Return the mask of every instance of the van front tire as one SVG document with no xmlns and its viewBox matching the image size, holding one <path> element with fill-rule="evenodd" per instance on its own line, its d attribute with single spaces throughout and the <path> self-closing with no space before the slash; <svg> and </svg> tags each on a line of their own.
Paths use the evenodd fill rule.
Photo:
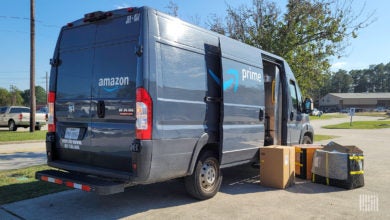
<svg viewBox="0 0 390 220">
<path fill-rule="evenodd" d="M 193 174 L 185 178 L 185 184 L 187 192 L 192 196 L 200 200 L 205 200 L 211 198 L 216 195 L 220 188 L 222 180 L 222 174 L 220 168 L 219 162 L 216 156 L 213 152 L 209 151 L 204 151 L 199 157 Z"/>
<path fill-rule="evenodd" d="M 303 137 L 302 144 L 312 144 L 313 142 L 311 138 L 308 136 L 306 135 Z"/>
</svg>

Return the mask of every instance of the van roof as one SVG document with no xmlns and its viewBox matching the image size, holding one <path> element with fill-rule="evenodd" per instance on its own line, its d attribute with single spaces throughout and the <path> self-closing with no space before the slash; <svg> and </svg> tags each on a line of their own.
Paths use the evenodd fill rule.
<svg viewBox="0 0 390 220">
<path fill-rule="evenodd" d="M 95 22 L 97 21 L 106 19 L 110 17 L 117 17 L 125 15 L 132 13 L 144 11 L 148 11 L 157 14 L 161 16 L 168 17 L 172 19 L 176 19 L 179 22 L 187 26 L 210 33 L 216 36 L 220 37 L 220 39 L 228 44 L 229 41 L 235 41 L 241 43 L 243 48 L 247 48 L 249 50 L 256 50 L 263 55 L 285 62 L 284 58 L 279 56 L 263 50 L 259 48 L 243 43 L 240 41 L 218 33 L 209 30 L 192 24 L 157 10 L 147 6 L 140 7 L 130 7 L 119 9 L 111 10 L 103 12 L 104 11 L 97 11 L 84 14 L 84 18 L 79 19 L 69 23 L 62 28 L 70 28 Z M 229 50 L 225 52 L 230 55 L 234 55 L 236 54 L 229 54 Z M 240 56 L 235 56 L 238 57 Z"/>
</svg>

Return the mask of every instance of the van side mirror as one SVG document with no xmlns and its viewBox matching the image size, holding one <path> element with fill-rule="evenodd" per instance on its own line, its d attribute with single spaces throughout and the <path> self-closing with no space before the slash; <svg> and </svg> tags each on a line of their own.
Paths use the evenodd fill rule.
<svg viewBox="0 0 390 220">
<path fill-rule="evenodd" d="M 303 108 L 304 113 L 310 114 L 313 110 L 314 108 L 313 104 L 313 100 L 310 98 L 305 98 L 305 100 L 303 104 L 304 105 Z"/>
</svg>

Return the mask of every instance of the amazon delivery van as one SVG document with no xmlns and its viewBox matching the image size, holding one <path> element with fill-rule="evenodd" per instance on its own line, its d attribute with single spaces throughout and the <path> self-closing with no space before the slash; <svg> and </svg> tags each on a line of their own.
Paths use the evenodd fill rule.
<svg viewBox="0 0 390 220">
<path fill-rule="evenodd" d="M 289 66 L 283 58 L 193 25 L 147 7 L 140 7 L 85 14 L 84 18 L 70 23 L 62 28 L 51 63 L 52 67 L 50 75 L 48 132 L 46 140 L 47 162 L 50 167 L 61 169 L 36 172 L 37 179 L 101 194 L 111 194 L 124 191 L 124 187 L 139 184 L 147 184 L 181 177 L 185 177 L 185 185 L 189 194 L 199 199 L 208 199 L 218 192 L 222 180 L 221 169 L 242 164 L 259 162 L 259 147 L 275 144 L 288 145 L 313 142 L 313 131 L 307 116 L 311 109 L 311 99 L 303 100 L 297 82 Z"/>
</svg>

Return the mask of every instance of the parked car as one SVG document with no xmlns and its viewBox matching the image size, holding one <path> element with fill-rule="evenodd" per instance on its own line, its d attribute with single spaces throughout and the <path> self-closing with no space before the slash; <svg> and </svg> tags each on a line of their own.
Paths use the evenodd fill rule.
<svg viewBox="0 0 390 220">
<path fill-rule="evenodd" d="M 323 113 L 323 112 L 315 108 L 314 108 L 311 114 L 312 116 L 316 116 L 321 117 Z"/>
<path fill-rule="evenodd" d="M 48 107 L 41 107 L 37 112 L 37 113 L 41 113 L 48 114 Z"/>
<path fill-rule="evenodd" d="M 377 108 L 373 110 L 376 112 L 386 112 L 386 108 L 384 107 L 377 107 Z"/>
<path fill-rule="evenodd" d="M 16 131 L 18 127 L 22 127 L 26 128 L 30 126 L 30 108 L 22 106 L 3 106 L 5 107 L 0 107 L 0 127 L 8 127 L 10 131 Z M 47 118 L 47 114 L 43 113 L 38 113 L 37 111 L 35 118 L 36 123 L 35 126 L 36 130 L 40 130 L 42 126 L 44 126 L 46 123 Z"/>
</svg>

